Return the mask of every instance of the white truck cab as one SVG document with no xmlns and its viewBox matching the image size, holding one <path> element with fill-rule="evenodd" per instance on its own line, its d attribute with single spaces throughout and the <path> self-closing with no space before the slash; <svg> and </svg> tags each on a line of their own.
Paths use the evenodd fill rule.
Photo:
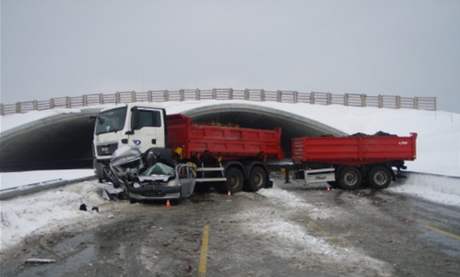
<svg viewBox="0 0 460 277">
<path fill-rule="evenodd" d="M 94 158 L 94 164 L 98 178 L 103 180 L 103 167 L 108 165 L 113 153 L 122 145 L 129 145 L 137 147 L 143 152 L 153 147 L 161 148 L 165 148 L 166 144 L 166 114 L 164 109 L 147 104 L 128 104 L 102 110 L 98 115 L 95 123 L 93 144 Z"/>
</svg>

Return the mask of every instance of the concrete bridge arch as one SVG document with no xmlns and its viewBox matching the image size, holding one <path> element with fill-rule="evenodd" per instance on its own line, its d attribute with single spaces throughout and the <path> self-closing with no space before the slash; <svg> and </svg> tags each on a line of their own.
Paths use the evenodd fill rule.
<svg viewBox="0 0 460 277">
<path fill-rule="evenodd" d="M 3 132 L 0 138 L 0 171 L 10 171 L 48 169 L 92 168 L 92 139 L 94 121 L 90 118 L 97 114 L 100 108 L 91 109 L 83 109 L 79 112 L 62 113 L 34 121 Z M 202 123 L 217 122 L 237 124 L 242 127 L 270 129 L 281 127 L 283 131 L 282 142 L 284 151 L 289 154 L 289 142 L 291 138 L 303 136 L 336 135 L 345 135 L 344 132 L 322 123 L 302 116 L 255 103 L 227 103 L 211 103 L 198 106 L 194 105 L 186 106 L 180 112 L 193 118 L 194 122 Z M 172 113 L 171 109 L 166 105 L 167 112 Z"/>
</svg>

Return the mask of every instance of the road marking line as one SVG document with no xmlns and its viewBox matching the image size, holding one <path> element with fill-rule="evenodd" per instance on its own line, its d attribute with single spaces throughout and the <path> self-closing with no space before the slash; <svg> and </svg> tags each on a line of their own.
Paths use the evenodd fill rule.
<svg viewBox="0 0 460 277">
<path fill-rule="evenodd" d="M 200 256 L 198 272 L 198 276 L 200 277 L 204 277 L 206 276 L 207 264 L 208 244 L 209 231 L 209 227 L 207 223 L 203 229 L 202 239 L 201 244 Z"/>
<path fill-rule="evenodd" d="M 437 232 L 453 239 L 460 240 L 460 235 L 455 234 L 441 229 L 431 224 L 425 224 L 424 226 L 429 229 L 433 231 Z"/>
</svg>

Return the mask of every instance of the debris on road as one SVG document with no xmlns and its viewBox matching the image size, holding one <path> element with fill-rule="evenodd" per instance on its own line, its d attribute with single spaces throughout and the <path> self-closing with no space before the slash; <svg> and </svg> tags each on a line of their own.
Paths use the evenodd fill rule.
<svg viewBox="0 0 460 277">
<path fill-rule="evenodd" d="M 56 261 L 55 259 L 39 258 L 30 258 L 25 261 L 26 264 L 42 264 L 55 263 Z"/>
<path fill-rule="evenodd" d="M 87 205 L 83 203 L 83 204 L 80 205 L 79 210 L 83 211 L 87 211 Z"/>
</svg>

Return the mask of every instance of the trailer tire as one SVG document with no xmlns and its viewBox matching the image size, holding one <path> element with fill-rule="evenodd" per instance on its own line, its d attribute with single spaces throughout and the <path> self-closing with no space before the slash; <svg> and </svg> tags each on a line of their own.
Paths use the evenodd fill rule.
<svg viewBox="0 0 460 277">
<path fill-rule="evenodd" d="M 215 187 L 217 191 L 223 193 L 227 193 L 229 190 L 232 194 L 241 191 L 243 188 L 244 181 L 244 177 L 243 173 L 239 168 L 235 166 L 231 166 L 225 170 L 225 176 L 227 179 L 227 181 L 223 183 L 216 186 Z"/>
<path fill-rule="evenodd" d="M 262 188 L 265 187 L 268 181 L 268 177 L 266 172 L 262 167 L 258 166 L 254 166 L 251 170 L 250 175 L 249 173 L 248 185 L 247 187 L 248 191 L 254 192 L 257 191 Z"/>
<path fill-rule="evenodd" d="M 389 168 L 385 166 L 374 166 L 370 171 L 368 177 L 369 175 L 369 182 L 372 188 L 377 189 L 383 189 L 388 187 L 392 180 L 392 174 Z"/>
<path fill-rule="evenodd" d="M 338 183 L 340 187 L 341 188 L 347 190 L 353 190 L 358 188 L 361 187 L 362 181 L 362 175 L 359 169 L 355 167 L 347 166 L 348 167 L 343 167 L 340 171 L 338 175 Z"/>
</svg>

